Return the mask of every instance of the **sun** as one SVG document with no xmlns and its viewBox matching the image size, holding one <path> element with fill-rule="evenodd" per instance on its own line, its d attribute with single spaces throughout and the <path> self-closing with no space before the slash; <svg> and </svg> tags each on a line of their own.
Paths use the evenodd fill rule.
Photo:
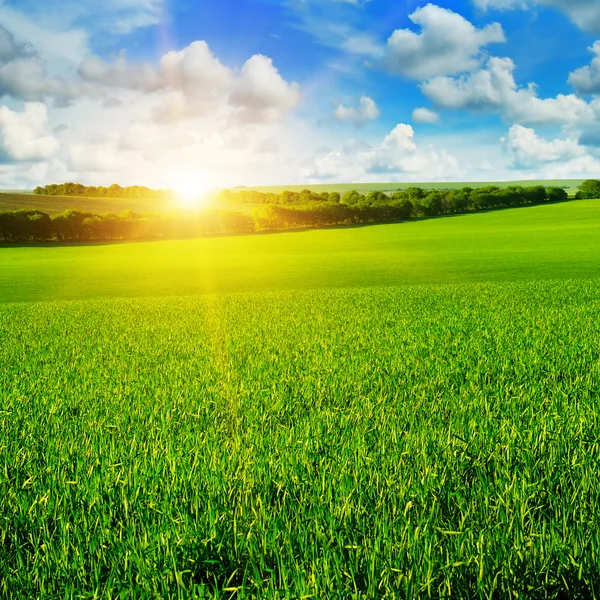
<svg viewBox="0 0 600 600">
<path fill-rule="evenodd" d="M 177 204 L 185 208 L 192 209 L 205 207 L 209 193 L 213 188 L 209 179 L 203 175 L 180 174 L 173 178 L 172 188 L 176 195 Z"/>
</svg>

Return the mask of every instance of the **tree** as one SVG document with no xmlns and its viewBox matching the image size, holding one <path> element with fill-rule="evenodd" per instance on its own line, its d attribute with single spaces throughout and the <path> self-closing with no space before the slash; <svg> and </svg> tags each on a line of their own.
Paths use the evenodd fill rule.
<svg viewBox="0 0 600 600">
<path fill-rule="evenodd" d="M 0 213 L 0 239 L 16 242 L 32 241 L 43 241 L 51 238 L 52 234 L 52 228 L 50 218 L 48 214 L 37 210 L 19 210 Z"/>
<path fill-rule="evenodd" d="M 416 187 L 407 187 L 404 191 L 410 201 L 418 200 L 425 197 L 425 192 L 422 188 Z"/>
<path fill-rule="evenodd" d="M 467 210 L 469 205 L 469 199 L 471 191 L 471 188 L 464 188 L 462 189 L 456 189 L 451 191 L 446 198 L 447 208 L 450 213 L 458 213 Z"/>
<path fill-rule="evenodd" d="M 112 184 L 108 189 L 106 194 L 110 197 L 121 197 L 122 195 L 123 189 L 120 185 L 116 184 Z"/>
<path fill-rule="evenodd" d="M 543 186 L 539 185 L 525 188 L 524 193 L 526 202 L 533 204 L 540 204 L 546 202 L 546 190 Z"/>
<path fill-rule="evenodd" d="M 546 189 L 547 198 L 548 202 L 559 202 L 568 200 L 568 195 L 564 188 L 558 187 L 550 187 Z"/>
<path fill-rule="evenodd" d="M 52 216 L 51 220 L 53 232 L 58 240 L 85 240 L 87 232 L 83 224 L 85 219 L 90 219 L 95 215 L 71 209 Z"/>
<path fill-rule="evenodd" d="M 413 204 L 406 198 L 395 199 L 397 200 L 392 199 L 389 205 L 391 207 L 394 218 L 402 220 L 409 219 L 414 209 Z"/>
<path fill-rule="evenodd" d="M 600 180 L 586 180 L 582 182 L 582 183 L 576 195 L 576 199 L 596 199 L 600 198 Z"/>
<path fill-rule="evenodd" d="M 297 192 L 287 191 L 282 191 L 280 195 L 282 204 L 293 204 L 299 201 L 300 196 Z"/>
<path fill-rule="evenodd" d="M 491 208 L 498 204 L 498 196 L 493 194 L 501 189 L 497 186 L 489 186 L 481 188 L 473 189 L 471 192 L 469 201 L 474 210 L 483 210 Z"/>
<path fill-rule="evenodd" d="M 223 233 L 234 233 L 236 234 L 249 233 L 254 231 L 254 222 L 249 215 L 237 212 L 225 211 L 218 212 L 222 226 Z"/>
<path fill-rule="evenodd" d="M 342 203 L 350 206 L 355 205 L 360 203 L 364 200 L 364 196 L 355 190 L 352 190 L 347 192 L 342 196 L 341 201 Z"/>
<path fill-rule="evenodd" d="M 423 198 L 414 201 L 415 208 L 418 213 L 423 216 L 436 216 L 442 213 L 442 201 L 445 195 L 445 192 L 436 191 L 432 191 Z"/>
<path fill-rule="evenodd" d="M 299 198 L 300 204 L 306 204 L 310 203 L 313 199 L 313 194 L 310 190 L 306 189 L 304 189 L 300 192 L 300 196 Z"/>
<path fill-rule="evenodd" d="M 386 203 L 388 200 L 388 196 L 384 192 L 378 191 L 372 191 L 367 194 L 366 199 L 367 204 L 375 204 Z"/>
<path fill-rule="evenodd" d="M 332 204 L 339 204 L 341 199 L 339 192 L 329 192 L 328 202 Z"/>
</svg>

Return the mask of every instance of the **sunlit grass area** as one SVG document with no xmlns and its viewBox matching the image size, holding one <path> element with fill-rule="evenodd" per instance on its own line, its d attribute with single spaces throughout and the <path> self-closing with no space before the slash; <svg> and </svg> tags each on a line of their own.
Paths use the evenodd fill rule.
<svg viewBox="0 0 600 600">
<path fill-rule="evenodd" d="M 600 371 L 600 279 L 586 281 L 415 286 L 238 294 L 215 296 L 5 304 L 0 309 L 0 384 L 2 388 L 0 475 L 0 592 L 7 597 L 233 597 L 521 597 L 592 597 L 599 589 L 600 512 L 598 414 Z"/>
<path fill-rule="evenodd" d="M 5 246 L 0 250 L 0 597 L 392 598 L 594 598 L 600 594 L 599 400 L 600 396 L 600 200 L 575 202 L 369 227 L 147 243 Z"/>
<path fill-rule="evenodd" d="M 353 287 L 424 283 L 480 282 L 590 277 L 600 276 L 600 201 L 592 200 L 442 218 L 399 224 L 290 233 L 240 236 L 178 241 L 93 245 L 5 247 L 0 254 L 0 300 L 81 299 L 103 297 L 189 295 L 209 293 L 339 287 Z"/>
<path fill-rule="evenodd" d="M 49 196 L 15 193 L 0 193 L 0 211 L 23 210 L 37 209 L 50 214 L 55 214 L 72 209 L 100 214 L 109 213 L 120 213 L 127 210 L 142 212 L 161 212 L 173 210 L 178 207 L 173 201 L 153 198 L 100 198 L 77 196 Z"/>
</svg>

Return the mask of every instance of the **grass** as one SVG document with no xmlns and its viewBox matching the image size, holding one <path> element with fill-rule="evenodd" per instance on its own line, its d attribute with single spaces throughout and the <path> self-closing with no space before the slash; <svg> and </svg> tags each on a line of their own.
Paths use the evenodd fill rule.
<svg viewBox="0 0 600 600">
<path fill-rule="evenodd" d="M 600 493 L 598 485 L 600 368 L 599 280 L 587 282 L 484 284 L 263 293 L 183 298 L 8 304 L 0 309 L 3 343 L 0 355 L 2 393 L 0 469 L 0 593 L 5 597 L 295 597 L 341 598 L 502 597 L 593 597 L 599 593 Z"/>
<path fill-rule="evenodd" d="M 591 200 L 434 219 L 400 224 L 303 232 L 176 241 L 95 245 L 6 247 L 0 251 L 0 301 L 104 298 L 130 296 L 150 297 L 250 291 L 401 285 L 420 283 L 454 283 L 600 277 L 600 201 Z"/>
<path fill-rule="evenodd" d="M 0 212 L 4 211 L 37 209 L 53 215 L 70 209 L 74 209 L 97 214 L 113 213 L 118 214 L 127 210 L 135 212 L 167 212 L 176 208 L 173 201 L 143 198 L 100 198 L 69 196 L 45 196 L 28 193 L 16 193 L 4 191 L 4 193 L 0 192 Z"/>
<path fill-rule="evenodd" d="M 77 598 L 595 598 L 600 596 L 600 323 L 600 201 L 583 201 L 385 226 L 145 244 L 0 247 L 0 597 Z"/>
</svg>

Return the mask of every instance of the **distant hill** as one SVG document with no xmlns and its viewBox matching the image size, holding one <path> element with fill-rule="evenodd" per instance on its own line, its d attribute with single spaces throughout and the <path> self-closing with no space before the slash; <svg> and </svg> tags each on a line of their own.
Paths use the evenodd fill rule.
<svg viewBox="0 0 600 600">
<path fill-rule="evenodd" d="M 286 190 L 293 191 L 300 191 L 305 188 L 316 192 L 331 191 L 343 192 L 354 189 L 361 192 L 376 191 L 395 191 L 411 187 L 420 187 L 424 189 L 452 189 L 466 187 L 478 188 L 493 185 L 501 187 L 543 185 L 547 187 L 554 186 L 561 187 L 574 194 L 581 184 L 583 179 L 575 180 L 530 180 L 495 182 L 417 182 L 355 183 L 323 184 L 286 185 L 282 186 L 240 186 L 232 189 L 232 191 L 244 189 L 276 193 Z"/>
<path fill-rule="evenodd" d="M 1 190 L 0 195 L 0 211 L 27 209 L 38 209 L 53 215 L 68 209 L 74 209 L 96 213 L 118 213 L 128 210 L 136 212 L 164 212 L 178 208 L 177 203 L 172 200 L 164 200 L 153 198 L 101 198 L 77 196 L 51 196 L 35 195 L 30 190 Z M 343 192 L 354 189 L 363 193 L 371 191 L 394 191 L 411 187 L 420 187 L 426 189 L 453 189 L 468 186 L 474 188 L 496 185 L 500 187 L 515 185 L 527 186 L 538 185 L 563 187 L 570 195 L 574 195 L 583 180 L 529 180 L 524 181 L 490 182 L 459 182 L 405 183 L 396 182 L 382 183 L 349 183 L 313 185 L 314 184 L 278 186 L 241 186 L 230 189 L 237 191 L 244 189 L 265 192 L 279 193 L 285 190 L 298 191 L 309 189 L 316 192 L 333 191 Z M 249 210 L 246 205 L 242 210 Z"/>
<path fill-rule="evenodd" d="M 99 198 L 75 196 L 46 196 L 20 192 L 16 193 L 3 191 L 0 194 L 0 211 L 5 211 L 25 209 L 37 209 L 52 214 L 59 213 L 69 209 L 73 209 L 100 214 L 109 213 L 118 214 L 127 210 L 135 212 L 164 212 L 174 209 L 173 200 L 162 200 L 151 198 Z"/>
</svg>

